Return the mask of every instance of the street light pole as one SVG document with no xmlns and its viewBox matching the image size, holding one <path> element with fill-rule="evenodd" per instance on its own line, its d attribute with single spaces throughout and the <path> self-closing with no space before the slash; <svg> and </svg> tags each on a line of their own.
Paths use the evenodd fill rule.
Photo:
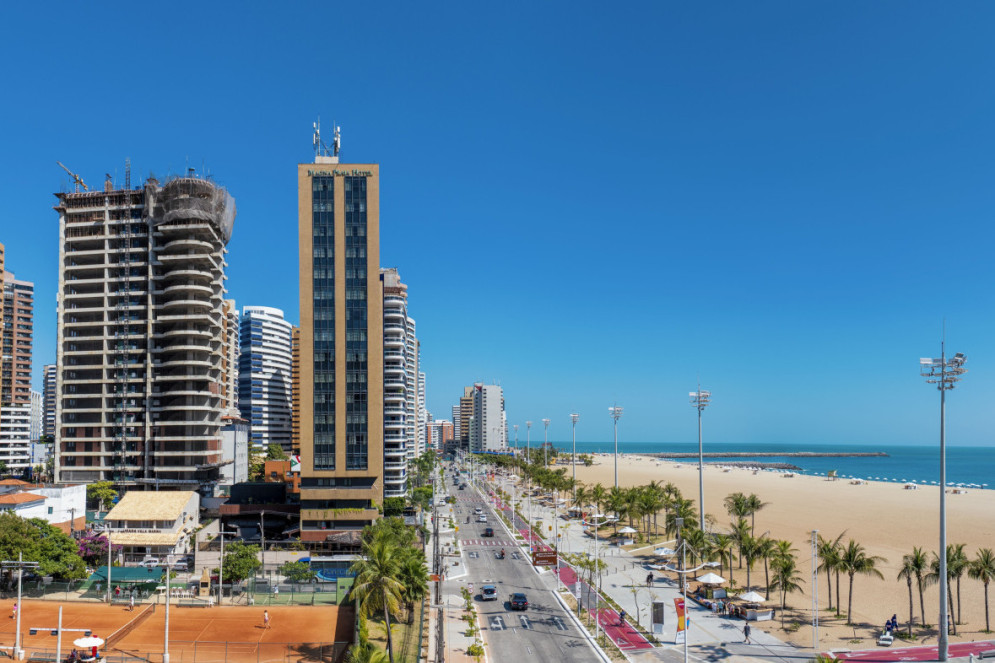
<svg viewBox="0 0 995 663">
<path fill-rule="evenodd" d="M 699 527 L 703 533 L 705 529 L 704 517 L 705 513 L 703 485 L 703 457 L 702 434 L 702 411 L 709 405 L 710 399 L 710 392 L 702 390 L 699 383 L 697 391 L 689 393 L 690 403 L 697 409 L 698 417 L 699 474 Z"/>
<path fill-rule="evenodd" d="M 544 468 L 548 468 L 548 450 L 549 446 L 548 439 L 548 427 L 550 422 L 550 418 L 543 418 L 542 421 L 544 425 L 544 443 L 543 447 L 544 451 Z"/>
<path fill-rule="evenodd" d="M 598 582 L 594 592 L 596 604 L 595 609 L 595 616 L 596 632 L 595 636 L 596 642 L 599 637 L 600 625 L 600 574 L 601 576 L 598 549 L 598 527 L 600 520 L 604 514 L 593 514 L 594 522 L 595 556 L 595 570 L 598 574 Z"/>
<path fill-rule="evenodd" d="M 617 424 L 618 420 L 622 415 L 623 408 L 616 405 L 609 407 L 609 413 L 614 423 L 614 484 L 617 489 L 618 486 L 618 447 Z"/>
<path fill-rule="evenodd" d="M 218 600 L 218 606 L 222 606 L 223 592 L 223 561 L 224 533 L 219 523 L 220 550 L 219 573 Z"/>
<path fill-rule="evenodd" d="M 579 414 L 575 413 L 571 413 L 570 415 L 572 423 L 572 456 L 573 482 L 573 497 L 574 507 L 576 507 L 576 424 L 579 418 Z"/>
<path fill-rule="evenodd" d="M 532 549 L 532 510 L 531 487 L 531 476 L 530 467 L 526 467 L 526 471 L 528 480 L 527 487 L 527 497 L 529 505 L 528 512 L 528 522 L 530 553 Z M 530 432 L 532 421 L 526 421 L 527 433 L 527 445 L 526 464 L 531 465 L 530 442 Z"/>
<path fill-rule="evenodd" d="M 936 384 L 941 394 L 940 423 L 940 513 L 939 590 L 940 611 L 939 616 L 938 660 L 942 662 L 948 660 L 947 546 L 945 485 L 946 486 L 945 436 L 945 392 L 955 387 L 961 376 L 968 371 L 964 367 L 967 357 L 962 353 L 957 353 L 948 361 L 945 354 L 945 337 L 941 343 L 941 358 L 920 358 L 920 372 L 929 384 Z"/>
<path fill-rule="evenodd" d="M 170 591 L 170 575 L 172 559 L 172 555 L 165 555 L 166 565 L 165 574 L 166 578 L 165 582 L 166 590 L 165 620 L 164 635 L 164 646 L 163 663 L 169 663 L 170 659 L 169 650 L 169 635 Z"/>
<path fill-rule="evenodd" d="M 513 455 L 517 456 L 518 434 L 519 425 L 514 423 L 513 427 L 515 435 L 515 454 Z"/>
</svg>

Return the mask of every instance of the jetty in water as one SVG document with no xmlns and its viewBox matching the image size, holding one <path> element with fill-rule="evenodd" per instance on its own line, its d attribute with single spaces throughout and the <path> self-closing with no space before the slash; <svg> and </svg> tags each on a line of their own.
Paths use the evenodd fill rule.
<svg viewBox="0 0 995 663">
<path fill-rule="evenodd" d="M 887 457 L 888 453 L 882 452 L 706 452 L 702 454 L 704 458 L 763 458 L 778 457 L 801 458 L 830 457 Z M 695 452 L 673 452 L 671 453 L 653 453 L 644 455 L 666 459 L 696 459 L 700 455 Z"/>
</svg>

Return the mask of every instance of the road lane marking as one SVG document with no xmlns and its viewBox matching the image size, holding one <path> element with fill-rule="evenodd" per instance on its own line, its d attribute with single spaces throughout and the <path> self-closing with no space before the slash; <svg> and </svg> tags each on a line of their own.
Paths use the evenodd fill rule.
<svg viewBox="0 0 995 663">
<path fill-rule="evenodd" d="M 557 629 L 563 631 L 567 630 L 567 626 L 563 622 L 562 618 L 557 616 L 553 616 L 552 620 Z"/>
<path fill-rule="evenodd" d="M 490 620 L 492 630 L 505 630 L 505 625 L 502 617 L 498 616 L 493 616 Z"/>
<path fill-rule="evenodd" d="M 531 630 L 531 625 L 527 617 L 521 614 L 519 617 L 521 624 L 524 629 Z"/>
</svg>

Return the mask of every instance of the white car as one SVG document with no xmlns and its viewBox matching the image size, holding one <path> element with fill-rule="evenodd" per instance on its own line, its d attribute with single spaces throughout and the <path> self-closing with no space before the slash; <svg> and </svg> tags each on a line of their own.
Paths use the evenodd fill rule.
<svg viewBox="0 0 995 663">
<path fill-rule="evenodd" d="M 474 513 L 478 515 L 483 513 L 483 509 L 480 507 L 478 507 L 474 509 Z"/>
<path fill-rule="evenodd" d="M 480 523 L 486 523 L 487 521 L 487 516 L 483 514 L 482 514 L 478 516 L 477 522 Z"/>
</svg>

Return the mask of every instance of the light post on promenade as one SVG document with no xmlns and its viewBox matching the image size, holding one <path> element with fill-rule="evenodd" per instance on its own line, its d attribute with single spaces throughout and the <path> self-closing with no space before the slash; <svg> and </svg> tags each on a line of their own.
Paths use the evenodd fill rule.
<svg viewBox="0 0 995 663">
<path fill-rule="evenodd" d="M 531 484 L 531 475 L 530 432 L 532 421 L 526 420 L 527 434 L 527 442 L 526 465 L 525 471 L 526 471 L 528 480 L 527 485 L 527 497 L 529 505 L 528 510 L 528 524 L 530 552 L 532 548 L 532 507 Z"/>
<path fill-rule="evenodd" d="M 517 456 L 518 434 L 519 425 L 514 423 L 513 427 L 515 435 L 515 445 L 514 443 L 515 451 L 515 455 Z"/>
<path fill-rule="evenodd" d="M 544 451 L 544 469 L 548 467 L 548 450 L 549 446 L 548 439 L 548 427 L 550 422 L 550 418 L 543 418 L 542 421 L 544 425 L 544 443 L 543 447 Z"/>
<path fill-rule="evenodd" d="M 610 416 L 613 420 L 614 424 L 614 484 L 617 489 L 618 486 L 618 447 L 617 424 L 618 420 L 622 415 L 623 408 L 616 405 L 614 405 L 608 408 Z"/>
<path fill-rule="evenodd" d="M 572 423 L 572 441 L 573 445 L 572 452 L 573 486 L 573 499 L 574 503 L 573 506 L 576 507 L 576 424 L 579 418 L 579 414 L 575 413 L 571 413 L 570 415 Z"/>
<path fill-rule="evenodd" d="M 697 409 L 698 417 L 699 474 L 699 507 L 700 521 L 699 526 L 702 532 L 705 532 L 704 517 L 705 511 L 703 485 L 703 457 L 702 434 L 702 411 L 710 404 L 710 392 L 701 390 L 699 383 L 697 391 L 689 393 L 690 403 Z"/>
<path fill-rule="evenodd" d="M 940 518 L 939 565 L 939 597 L 940 609 L 939 616 L 938 661 L 947 661 L 948 655 L 947 552 L 945 486 L 946 482 L 945 437 L 945 392 L 954 388 L 956 384 L 967 371 L 964 367 L 967 357 L 962 353 L 957 353 L 948 360 L 945 354 L 945 338 L 941 343 L 941 358 L 920 358 L 920 372 L 929 384 L 936 384 L 941 395 L 940 408 Z"/>
<path fill-rule="evenodd" d="M 595 623 L 596 627 L 595 642 L 599 638 L 600 632 L 600 580 L 601 574 L 599 562 L 598 543 L 598 527 L 600 523 L 600 519 L 604 518 L 604 514 L 598 513 L 590 516 L 594 521 L 594 530 L 595 564 L 594 568 L 598 575 L 597 585 L 594 589 L 596 605 L 595 608 Z"/>
</svg>

